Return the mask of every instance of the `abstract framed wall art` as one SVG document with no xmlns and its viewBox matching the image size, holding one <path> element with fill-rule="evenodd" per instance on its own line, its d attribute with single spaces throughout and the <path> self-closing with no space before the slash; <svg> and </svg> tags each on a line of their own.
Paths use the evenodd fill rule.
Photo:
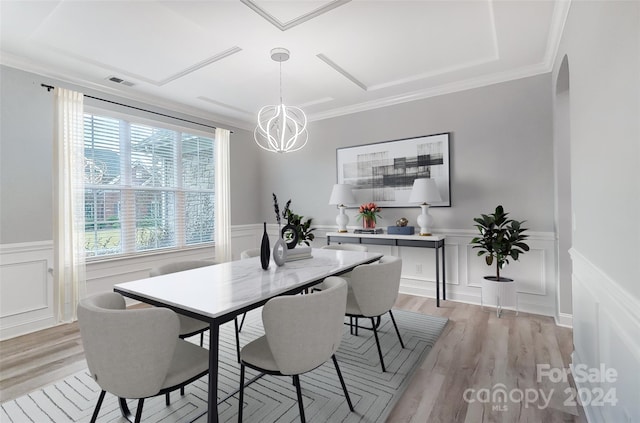
<svg viewBox="0 0 640 423">
<path fill-rule="evenodd" d="M 415 204 L 408 202 L 414 180 L 420 178 L 435 179 L 442 201 L 430 205 L 434 207 L 451 207 L 450 178 L 450 133 L 443 133 L 356 146 L 336 149 L 337 171 L 337 183 L 352 184 L 356 204 L 346 206 L 356 206 L 365 202 L 374 202 L 381 207 L 415 207 Z"/>
</svg>

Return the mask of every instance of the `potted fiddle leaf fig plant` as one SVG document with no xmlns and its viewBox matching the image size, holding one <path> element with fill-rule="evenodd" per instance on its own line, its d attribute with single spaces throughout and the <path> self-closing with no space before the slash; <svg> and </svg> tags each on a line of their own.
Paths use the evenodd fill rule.
<svg viewBox="0 0 640 423">
<path fill-rule="evenodd" d="M 472 239 L 473 248 L 479 249 L 478 256 L 485 256 L 486 265 L 490 266 L 495 265 L 495 276 L 485 276 L 485 279 L 497 282 L 512 282 L 512 280 L 500 276 L 500 270 L 504 268 L 509 263 L 509 259 L 518 260 L 520 256 L 530 249 L 528 245 L 524 242 L 529 236 L 523 233 L 528 229 L 522 227 L 523 221 L 517 221 L 508 217 L 509 213 L 505 212 L 502 206 L 498 205 L 492 214 L 482 214 L 481 217 L 474 218 L 475 226 L 479 231 L 479 236 Z"/>
</svg>

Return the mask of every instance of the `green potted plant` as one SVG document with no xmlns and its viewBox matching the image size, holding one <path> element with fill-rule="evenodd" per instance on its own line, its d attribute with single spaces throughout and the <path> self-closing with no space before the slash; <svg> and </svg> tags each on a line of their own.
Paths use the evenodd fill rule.
<svg viewBox="0 0 640 423">
<path fill-rule="evenodd" d="M 309 228 L 312 222 L 312 218 L 309 218 L 305 221 L 303 221 L 304 217 L 294 213 L 288 208 L 285 218 L 286 218 L 289 225 L 294 227 L 297 233 L 297 244 L 302 244 L 303 243 L 310 247 L 310 242 L 314 240 L 315 236 L 312 232 L 316 229 L 314 228 Z"/>
<path fill-rule="evenodd" d="M 312 232 L 316 229 L 310 227 L 312 223 L 312 218 L 309 218 L 305 221 L 303 221 L 304 217 L 295 213 L 290 209 L 291 199 L 289 199 L 285 205 L 284 211 L 280 214 L 280 210 L 278 205 L 277 196 L 273 192 L 274 209 L 279 227 L 280 229 L 280 215 L 287 220 L 287 224 L 279 230 L 289 250 L 295 248 L 295 246 L 303 243 L 310 247 L 310 242 L 314 240 L 315 236 Z"/>
<path fill-rule="evenodd" d="M 497 205 L 494 213 L 488 215 L 484 214 L 474 219 L 476 223 L 475 227 L 479 230 L 480 235 L 472 239 L 473 248 L 478 248 L 478 256 L 485 256 L 485 260 L 488 266 L 495 265 L 496 272 L 495 276 L 485 276 L 485 279 L 497 282 L 511 282 L 512 280 L 500 276 L 500 270 L 509 264 L 509 259 L 518 260 L 520 255 L 529 250 L 529 246 L 523 241 L 529 237 L 523 233 L 528 229 L 522 227 L 523 221 L 517 221 L 509 218 L 501 205 Z"/>
</svg>

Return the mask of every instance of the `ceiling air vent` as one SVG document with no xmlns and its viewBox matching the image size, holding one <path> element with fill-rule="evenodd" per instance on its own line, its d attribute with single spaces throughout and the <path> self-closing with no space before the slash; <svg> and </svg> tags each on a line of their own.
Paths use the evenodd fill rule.
<svg viewBox="0 0 640 423">
<path fill-rule="evenodd" d="M 111 76 L 107 78 L 110 81 L 115 83 L 120 84 L 131 87 L 132 86 L 134 86 L 135 85 L 131 82 L 127 81 L 115 76 Z"/>
</svg>

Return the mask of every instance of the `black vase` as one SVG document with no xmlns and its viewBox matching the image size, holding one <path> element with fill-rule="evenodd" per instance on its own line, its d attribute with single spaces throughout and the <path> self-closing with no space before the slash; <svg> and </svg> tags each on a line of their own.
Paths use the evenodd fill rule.
<svg viewBox="0 0 640 423">
<path fill-rule="evenodd" d="M 261 249 L 260 253 L 261 263 L 262 268 L 266 270 L 269 266 L 270 254 L 270 246 L 269 239 L 266 228 L 266 222 L 264 222 L 264 230 L 261 245 Z"/>
</svg>

